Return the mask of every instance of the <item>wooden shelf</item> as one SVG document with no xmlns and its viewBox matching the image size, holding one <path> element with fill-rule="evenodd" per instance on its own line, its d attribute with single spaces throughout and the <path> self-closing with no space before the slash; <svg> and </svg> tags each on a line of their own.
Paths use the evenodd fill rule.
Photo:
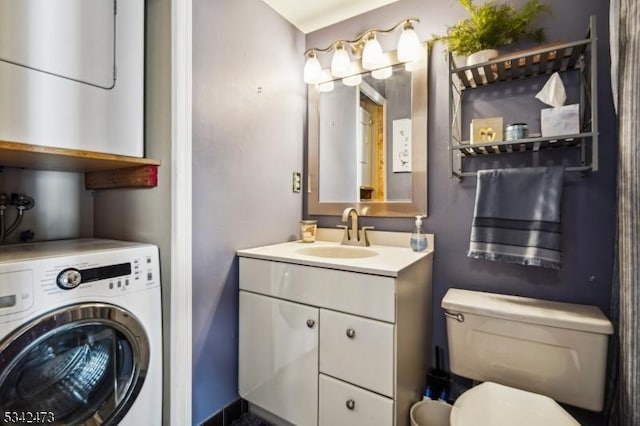
<svg viewBox="0 0 640 426">
<path fill-rule="evenodd" d="M 57 148 L 6 141 L 0 141 L 0 167 L 6 167 L 56 171 L 81 172 L 86 174 L 87 189 L 100 189 L 130 187 L 157 187 L 157 168 L 161 162 L 152 159 L 124 156 L 88 151 Z M 91 187 L 89 182 L 98 182 L 98 187 Z"/>
<path fill-rule="evenodd" d="M 148 165 L 159 165 L 160 161 L 144 158 L 122 156 L 88 151 L 57 148 L 6 141 L 0 141 L 0 166 L 7 167 L 46 170 L 78 172 L 85 172 L 102 171 Z"/>
</svg>

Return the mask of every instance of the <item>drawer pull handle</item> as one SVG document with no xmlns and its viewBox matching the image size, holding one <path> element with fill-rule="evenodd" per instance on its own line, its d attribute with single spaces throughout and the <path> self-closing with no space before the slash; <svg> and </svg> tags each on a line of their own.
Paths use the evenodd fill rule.
<svg viewBox="0 0 640 426">
<path fill-rule="evenodd" d="M 346 330 L 346 334 L 348 338 L 354 338 L 356 334 L 356 333 L 355 329 L 351 328 L 349 328 Z"/>
<path fill-rule="evenodd" d="M 350 410 L 354 410 L 355 406 L 355 401 L 352 399 L 350 399 L 346 401 L 346 407 Z"/>
<path fill-rule="evenodd" d="M 315 321 L 312 319 L 308 319 L 306 322 L 306 323 L 309 328 L 313 328 L 315 324 Z"/>
</svg>

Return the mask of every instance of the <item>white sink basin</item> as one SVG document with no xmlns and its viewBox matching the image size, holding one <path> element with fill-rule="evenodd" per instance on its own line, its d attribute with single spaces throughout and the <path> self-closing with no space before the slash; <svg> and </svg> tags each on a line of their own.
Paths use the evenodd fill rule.
<svg viewBox="0 0 640 426">
<path fill-rule="evenodd" d="M 315 246 L 311 247 L 307 247 L 296 250 L 298 254 L 327 258 L 366 258 L 375 256 L 379 254 L 377 251 L 371 249 L 358 247 L 346 246 Z"/>
<path fill-rule="evenodd" d="M 344 234 L 344 230 L 319 228 L 314 243 L 304 243 L 300 241 L 292 241 L 237 251 L 239 256 L 257 259 L 325 268 L 384 276 L 397 277 L 401 271 L 433 252 L 433 235 L 428 234 L 429 241 L 428 245 L 429 249 L 424 252 L 413 252 L 409 246 L 410 233 L 403 233 L 379 231 L 369 231 L 371 246 L 366 247 L 342 245 L 340 242 Z"/>
</svg>

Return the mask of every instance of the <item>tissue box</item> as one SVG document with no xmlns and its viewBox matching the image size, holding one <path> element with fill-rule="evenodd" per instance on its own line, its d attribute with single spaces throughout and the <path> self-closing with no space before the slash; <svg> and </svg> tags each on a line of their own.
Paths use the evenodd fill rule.
<svg viewBox="0 0 640 426">
<path fill-rule="evenodd" d="M 541 132 L 543 137 L 570 135 L 580 133 L 579 104 L 573 104 L 560 107 L 544 109 L 541 110 Z"/>
</svg>

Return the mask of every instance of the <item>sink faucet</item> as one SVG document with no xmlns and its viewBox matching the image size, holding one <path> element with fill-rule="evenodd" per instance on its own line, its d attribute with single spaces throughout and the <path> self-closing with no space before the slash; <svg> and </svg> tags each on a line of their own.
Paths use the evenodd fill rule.
<svg viewBox="0 0 640 426">
<path fill-rule="evenodd" d="M 360 238 L 358 226 L 358 214 L 355 208 L 349 207 L 343 211 L 342 218 L 342 222 L 348 223 L 349 218 L 351 218 L 351 230 L 348 225 L 337 225 L 338 227 L 346 229 L 341 243 L 342 245 L 365 246 L 369 246 L 370 244 L 368 240 L 366 230 L 375 228 L 371 226 L 362 226 L 362 238 Z"/>
</svg>

